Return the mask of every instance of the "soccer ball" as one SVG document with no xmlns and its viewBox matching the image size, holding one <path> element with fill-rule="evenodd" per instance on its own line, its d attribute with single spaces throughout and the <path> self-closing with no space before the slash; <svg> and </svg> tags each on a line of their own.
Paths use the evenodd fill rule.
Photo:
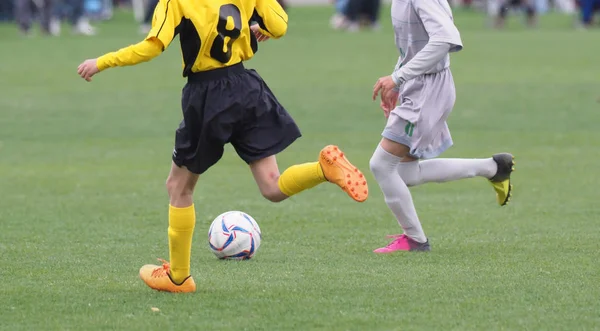
<svg viewBox="0 0 600 331">
<path fill-rule="evenodd" d="M 208 240 L 210 248 L 217 258 L 222 259 L 229 259 L 242 260 L 249 259 L 255 254 L 259 247 L 261 242 L 261 231 L 256 221 L 249 215 L 240 211 L 228 211 L 216 217 L 209 228 L 208 235 Z"/>
</svg>

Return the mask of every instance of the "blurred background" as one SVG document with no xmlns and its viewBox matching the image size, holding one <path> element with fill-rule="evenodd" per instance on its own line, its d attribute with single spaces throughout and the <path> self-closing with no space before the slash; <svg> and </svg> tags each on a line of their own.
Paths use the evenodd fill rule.
<svg viewBox="0 0 600 331">
<path fill-rule="evenodd" d="M 26 35 L 30 33 L 33 25 L 39 23 L 42 33 L 55 36 L 61 34 L 62 22 L 68 23 L 74 33 L 86 35 L 95 35 L 98 31 L 89 21 L 110 21 L 116 9 L 130 9 L 141 33 L 146 33 L 149 29 L 153 11 L 158 0 L 0 0 L 0 21 L 14 22 L 20 32 Z M 589 28 L 593 26 L 595 12 L 600 11 L 600 0 L 450 0 L 451 5 L 455 8 L 461 8 L 479 12 L 488 17 L 490 25 L 497 28 L 503 28 L 506 17 L 511 13 L 523 12 L 527 25 L 534 27 L 539 16 L 554 12 L 572 16 L 574 28 Z M 380 29 L 379 18 L 381 11 L 382 0 L 279 0 L 283 7 L 302 5 L 332 5 L 334 13 L 330 20 L 331 28 L 356 31 L 362 28 Z"/>
<path fill-rule="evenodd" d="M 277 157 L 282 170 L 295 163 L 315 161 L 319 150 L 327 144 L 339 144 L 370 181 L 370 199 L 363 204 L 353 203 L 333 185 L 322 185 L 281 204 L 272 204 L 261 197 L 248 168 L 229 145 L 221 161 L 201 177 L 195 196 L 197 219 L 191 266 L 202 290 L 192 297 L 151 294 L 136 274 L 139 266 L 167 256 L 167 195 L 164 185 L 170 166 L 175 130 L 181 120 L 182 61 L 177 38 L 163 54 L 149 63 L 104 71 L 87 84 L 76 73 L 80 62 L 140 41 L 148 30 L 154 4 L 150 1 L 74 0 L 0 0 L 0 257 L 1 330 L 530 330 L 598 330 L 600 305 L 600 248 L 598 189 L 600 180 L 600 35 L 597 0 L 453 2 L 454 19 L 466 48 L 450 56 L 458 101 L 448 121 L 455 145 L 443 157 L 488 157 L 497 152 L 512 152 L 517 158 L 512 204 L 499 209 L 492 189 L 482 178 L 414 188 L 412 197 L 435 251 L 426 255 L 373 256 L 372 250 L 388 242 L 383 235 L 399 232 L 367 165 L 386 122 L 378 103 L 371 101 L 373 84 L 381 76 L 391 74 L 398 57 L 391 23 L 389 2 L 370 0 L 289 0 L 285 5 L 290 16 L 287 36 L 259 44 L 259 53 L 246 65 L 257 70 L 300 126 L 304 136 Z M 212 220 L 226 210 L 242 210 L 254 216 L 263 231 L 261 250 L 251 263 L 219 263 L 207 247 L 206 234 Z M 159 307 L 160 315 L 150 311 L 149 307 Z"/>
</svg>

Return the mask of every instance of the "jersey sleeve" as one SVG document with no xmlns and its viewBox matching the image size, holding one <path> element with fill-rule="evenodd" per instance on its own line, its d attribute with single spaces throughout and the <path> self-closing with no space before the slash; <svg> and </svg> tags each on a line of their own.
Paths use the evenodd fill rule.
<svg viewBox="0 0 600 331">
<path fill-rule="evenodd" d="M 428 34 L 430 41 L 437 41 L 451 44 L 450 52 L 453 52 L 461 50 L 463 46 L 460 34 L 453 21 L 450 7 L 446 0 L 413 0 L 413 5 L 425 28 Z"/>
<path fill-rule="evenodd" d="M 424 74 L 438 64 L 448 53 L 451 47 L 451 46 L 448 42 L 434 41 L 430 40 L 425 47 L 418 52 L 407 64 L 397 69 L 392 74 L 392 78 L 397 86 L 398 86 L 407 81 Z"/>
<path fill-rule="evenodd" d="M 179 6 L 178 0 L 159 0 L 154 12 L 152 23 L 152 27 L 146 39 L 156 38 L 163 44 L 163 50 L 168 47 L 171 42 L 175 37 L 177 28 L 182 21 L 183 15 L 180 7 Z"/>
<path fill-rule="evenodd" d="M 262 31 L 261 32 L 268 36 L 276 39 L 284 36 L 287 31 L 288 23 L 288 16 L 279 3 L 275 0 L 257 0 L 253 18 L 259 25 Z"/>
<path fill-rule="evenodd" d="M 102 71 L 108 68 L 120 66 L 128 66 L 148 61 L 161 54 L 162 50 L 162 43 L 155 39 L 145 40 L 137 44 L 123 48 L 115 52 L 108 53 L 102 56 L 97 59 L 97 65 L 99 70 Z"/>
</svg>

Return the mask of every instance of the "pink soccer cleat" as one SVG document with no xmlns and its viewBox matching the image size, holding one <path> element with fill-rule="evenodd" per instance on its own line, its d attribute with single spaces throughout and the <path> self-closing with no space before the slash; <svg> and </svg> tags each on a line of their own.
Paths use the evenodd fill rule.
<svg viewBox="0 0 600 331">
<path fill-rule="evenodd" d="M 412 239 L 404 234 L 400 235 L 388 235 L 387 238 L 394 238 L 394 240 L 385 247 L 374 250 L 374 253 L 382 254 L 386 254 L 391 253 L 398 251 L 431 251 L 430 245 L 428 241 L 424 243 L 420 243 Z"/>
</svg>

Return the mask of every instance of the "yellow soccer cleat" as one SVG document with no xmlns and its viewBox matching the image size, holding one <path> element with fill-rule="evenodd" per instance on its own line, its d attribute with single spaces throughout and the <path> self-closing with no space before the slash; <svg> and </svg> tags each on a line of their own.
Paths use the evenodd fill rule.
<svg viewBox="0 0 600 331">
<path fill-rule="evenodd" d="M 158 259 L 163 262 L 162 266 L 149 264 L 142 267 L 139 272 L 141 279 L 151 288 L 158 291 L 161 291 L 177 293 L 188 293 L 196 291 L 196 285 L 192 277 L 188 276 L 180 285 L 174 283 L 170 276 L 170 265 L 168 261 Z"/>
<path fill-rule="evenodd" d="M 504 206 L 510 201 L 512 193 L 513 186 L 510 178 L 511 174 L 514 170 L 514 156 L 508 153 L 502 153 L 493 155 L 493 159 L 497 164 L 497 171 L 496 175 L 489 179 L 490 182 L 494 189 L 496 193 L 498 203 L 502 206 Z"/>
<path fill-rule="evenodd" d="M 321 150 L 319 160 L 320 165 L 327 180 L 337 185 L 353 199 L 358 202 L 364 202 L 368 197 L 368 187 L 366 179 L 360 170 L 349 162 L 342 151 L 337 146 L 329 145 Z"/>
</svg>

